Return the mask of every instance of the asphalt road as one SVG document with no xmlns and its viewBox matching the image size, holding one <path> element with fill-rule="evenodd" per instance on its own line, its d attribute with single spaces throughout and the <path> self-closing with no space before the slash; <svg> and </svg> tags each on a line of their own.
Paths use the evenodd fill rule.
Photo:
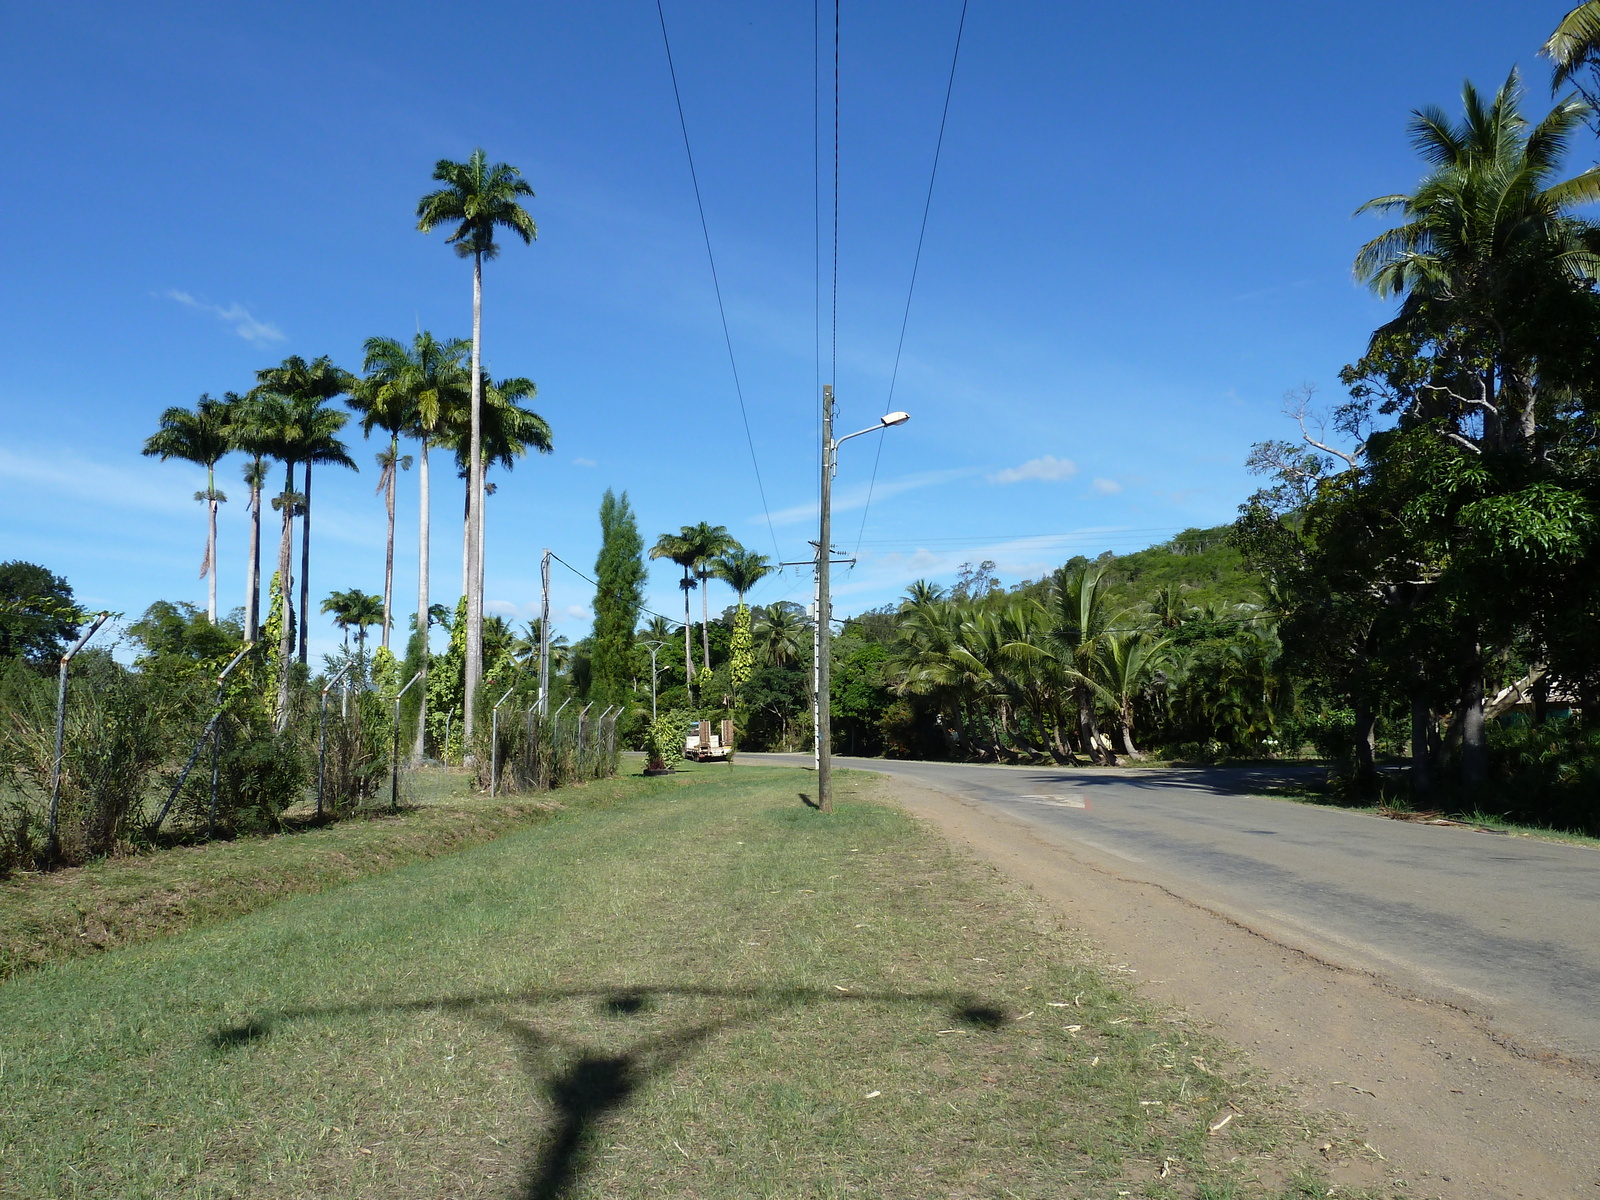
<svg viewBox="0 0 1600 1200">
<path fill-rule="evenodd" d="M 1086 770 L 835 758 L 837 765 L 882 772 L 956 795 L 1027 822 L 1066 842 L 1073 856 L 1164 887 L 1179 896 L 1330 961 L 1379 974 L 1408 989 L 1469 1008 L 1520 1040 L 1600 1063 L 1600 849 L 1460 828 L 1420 825 L 1248 794 L 1285 773 L 1251 768 Z M 743 755 L 743 760 L 810 765 L 809 755 Z"/>
</svg>

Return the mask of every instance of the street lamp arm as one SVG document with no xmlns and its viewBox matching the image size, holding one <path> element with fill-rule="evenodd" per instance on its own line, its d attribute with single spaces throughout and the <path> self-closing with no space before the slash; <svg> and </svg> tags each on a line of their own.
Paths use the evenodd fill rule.
<svg viewBox="0 0 1600 1200">
<path fill-rule="evenodd" d="M 909 419 L 909 414 L 902 412 L 893 412 L 885 415 L 878 424 L 844 436 L 833 441 L 832 448 L 835 452 L 843 442 L 859 436 L 904 423 Z"/>
</svg>

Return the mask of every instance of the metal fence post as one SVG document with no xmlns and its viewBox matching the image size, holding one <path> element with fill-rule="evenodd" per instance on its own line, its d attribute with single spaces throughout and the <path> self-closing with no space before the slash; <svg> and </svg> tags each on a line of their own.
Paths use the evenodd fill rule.
<svg viewBox="0 0 1600 1200">
<path fill-rule="evenodd" d="M 51 777 L 51 798 L 48 819 L 48 832 L 46 854 L 47 863 L 54 862 L 58 849 L 58 817 L 61 774 L 64 752 L 64 727 L 69 663 L 87 643 L 111 614 L 101 611 L 90 627 L 60 659 L 56 721 Z"/>
<path fill-rule="evenodd" d="M 422 676 L 423 672 L 419 670 L 412 678 L 396 695 L 394 702 L 394 717 L 392 737 L 391 794 L 390 812 L 393 814 L 398 812 L 398 782 L 399 736 L 401 709 L 401 698 Z"/>
</svg>

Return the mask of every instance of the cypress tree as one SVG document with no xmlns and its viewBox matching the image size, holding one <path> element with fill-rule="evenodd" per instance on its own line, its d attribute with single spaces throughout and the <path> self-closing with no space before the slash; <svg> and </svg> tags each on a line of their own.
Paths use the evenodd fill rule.
<svg viewBox="0 0 1600 1200">
<path fill-rule="evenodd" d="M 590 696 L 603 706 L 627 701 L 631 679 L 634 633 L 641 609 L 646 571 L 642 555 L 644 545 L 625 491 L 619 498 L 608 488 L 600 506 L 602 545 L 595 565 L 598 587 L 593 607 L 595 616 L 592 635 Z"/>
</svg>

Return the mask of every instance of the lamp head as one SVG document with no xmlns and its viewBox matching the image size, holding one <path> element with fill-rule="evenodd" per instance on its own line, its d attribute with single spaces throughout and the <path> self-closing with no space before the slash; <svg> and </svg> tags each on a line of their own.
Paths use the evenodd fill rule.
<svg viewBox="0 0 1600 1200">
<path fill-rule="evenodd" d="M 902 424 L 909 420 L 910 414 L 903 411 L 896 411 L 884 415 L 881 419 L 882 426 L 894 426 Z"/>
</svg>

